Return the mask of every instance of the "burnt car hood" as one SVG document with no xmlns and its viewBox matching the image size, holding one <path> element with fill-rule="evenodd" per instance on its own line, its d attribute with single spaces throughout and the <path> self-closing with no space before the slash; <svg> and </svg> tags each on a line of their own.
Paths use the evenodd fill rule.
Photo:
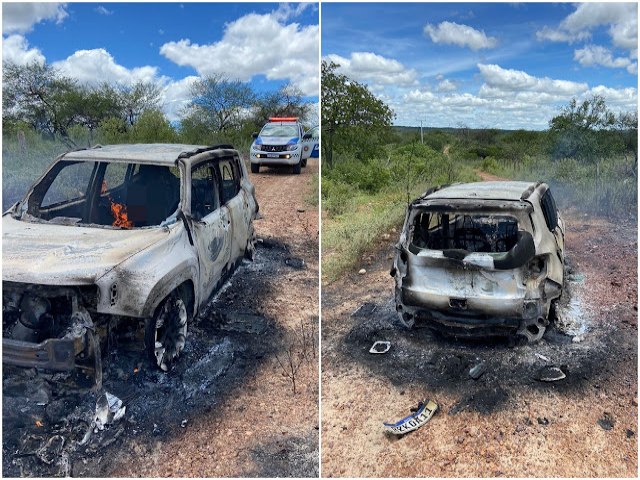
<svg viewBox="0 0 640 480">
<path fill-rule="evenodd" d="M 30 222 L 17 220 L 6 214 L 2 220 L 3 232 L 2 275 L 3 281 L 55 285 L 84 285 L 91 284 L 119 264 L 135 254 L 168 236 L 168 228 L 158 228 L 128 230 L 60 225 Z"/>
</svg>

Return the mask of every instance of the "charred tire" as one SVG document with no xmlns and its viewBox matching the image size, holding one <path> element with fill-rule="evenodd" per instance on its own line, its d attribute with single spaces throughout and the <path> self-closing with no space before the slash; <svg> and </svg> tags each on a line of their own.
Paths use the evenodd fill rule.
<svg viewBox="0 0 640 480">
<path fill-rule="evenodd" d="M 153 317 L 145 320 L 145 348 L 150 361 L 163 371 L 170 371 L 184 347 L 186 341 L 187 327 L 189 316 L 187 303 L 183 297 L 178 291 L 174 291 L 159 304 Z"/>
<path fill-rule="evenodd" d="M 296 174 L 300 174 L 301 172 L 301 167 L 302 161 L 301 159 L 298 163 L 293 166 L 293 173 Z"/>
<path fill-rule="evenodd" d="M 251 163 L 251 172 L 254 173 L 259 173 L 260 165 L 260 164 L 255 163 Z"/>
</svg>

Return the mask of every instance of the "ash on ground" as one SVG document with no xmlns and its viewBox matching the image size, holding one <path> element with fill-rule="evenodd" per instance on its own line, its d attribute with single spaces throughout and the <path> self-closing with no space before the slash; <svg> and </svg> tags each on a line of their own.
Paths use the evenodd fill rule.
<svg viewBox="0 0 640 480">
<path fill-rule="evenodd" d="M 563 295 L 544 337 L 537 343 L 515 346 L 511 338 L 455 339 L 441 335 L 425 327 L 416 327 L 410 330 L 403 327 L 398 319 L 393 298 L 374 304 L 370 302 L 362 305 L 351 316 L 357 322 L 344 339 L 341 348 L 342 354 L 365 365 L 376 374 L 389 378 L 396 387 L 410 387 L 420 383 L 430 392 L 444 391 L 459 396 L 458 403 L 448 407 L 448 414 L 453 415 L 466 410 L 489 413 L 507 406 L 511 398 L 515 398 L 519 389 L 551 389 L 559 393 L 569 393 L 598 378 L 613 373 L 617 365 L 636 354 L 631 348 L 611 359 L 611 344 L 621 345 L 620 335 L 624 335 L 608 321 L 598 321 L 598 331 L 593 331 L 591 315 L 582 299 L 582 275 L 568 275 Z M 383 356 L 369 354 L 369 349 L 374 341 L 390 341 L 394 349 Z M 566 377 L 553 381 L 541 381 L 541 372 L 549 366 L 561 370 Z M 482 375 L 475 377 L 468 372 L 482 364 Z"/>
<path fill-rule="evenodd" d="M 103 355 L 104 379 L 101 393 L 79 387 L 73 375 L 37 373 L 34 369 L 3 368 L 3 476 L 20 477 L 82 476 L 100 477 L 107 476 L 124 462 L 140 462 L 157 442 L 169 438 L 184 427 L 198 425 L 198 417 L 212 415 L 227 396 L 233 395 L 262 363 L 282 349 L 283 330 L 274 320 L 261 314 L 260 298 L 274 287 L 269 281 L 291 267 L 286 262 L 290 257 L 287 247 L 273 239 L 258 243 L 255 261 L 242 266 L 204 310 L 189 326 L 187 344 L 176 367 L 165 375 L 145 360 L 141 338 L 135 334 L 110 338 L 108 353 Z M 267 461 L 277 457 L 277 462 L 260 472 L 243 472 L 247 476 L 273 475 L 302 477 L 317 474 L 317 442 L 305 448 L 304 455 L 314 457 L 315 461 L 293 462 L 301 448 L 286 447 L 286 453 L 257 452 L 257 458 Z M 126 409 L 121 417 L 115 418 L 122 407 L 103 417 L 108 419 L 107 424 L 96 429 L 96 405 L 101 397 L 110 398 L 115 405 L 120 405 L 111 397 L 105 397 L 105 391 L 120 400 Z"/>
</svg>

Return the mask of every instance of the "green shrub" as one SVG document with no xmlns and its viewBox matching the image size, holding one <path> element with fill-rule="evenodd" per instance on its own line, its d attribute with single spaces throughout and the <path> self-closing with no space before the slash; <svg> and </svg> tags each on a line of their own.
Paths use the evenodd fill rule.
<svg viewBox="0 0 640 480">
<path fill-rule="evenodd" d="M 322 208 L 331 216 L 339 215 L 345 212 L 350 208 L 351 202 L 357 190 L 353 186 L 338 180 L 334 180 L 330 178 L 323 177 L 321 185 Z"/>
</svg>

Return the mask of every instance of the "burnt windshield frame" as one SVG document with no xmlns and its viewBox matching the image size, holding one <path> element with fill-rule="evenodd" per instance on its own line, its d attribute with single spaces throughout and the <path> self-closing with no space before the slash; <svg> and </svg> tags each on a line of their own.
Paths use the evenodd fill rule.
<svg viewBox="0 0 640 480">
<path fill-rule="evenodd" d="M 176 164 L 172 166 L 160 163 L 137 162 L 133 160 L 111 161 L 84 159 L 72 160 L 62 159 L 55 162 L 41 177 L 27 194 L 26 199 L 26 209 L 18 219 L 25 221 L 66 225 L 120 229 L 128 229 L 155 228 L 169 225 L 175 221 L 176 212 L 180 207 L 182 196 L 182 172 Z M 171 195 L 177 199 L 177 207 L 169 206 L 165 210 L 171 210 L 166 217 L 162 212 L 163 220 L 148 225 L 148 221 L 136 221 L 132 227 L 124 227 L 115 225 L 115 216 L 112 223 L 108 223 L 111 219 L 103 221 L 95 221 L 96 211 L 104 201 L 103 197 L 107 198 L 101 190 L 106 171 L 110 165 L 122 165 L 126 167 L 123 183 L 114 187 L 126 193 L 127 201 L 129 191 L 136 167 L 138 172 L 142 166 L 147 167 L 166 168 L 168 173 L 175 177 L 175 192 Z M 73 200 L 54 203 L 43 208 L 42 203 L 44 198 L 58 176 L 63 169 L 72 165 L 86 163 L 94 164 L 83 196 Z M 77 216 L 55 215 L 55 211 L 80 200 L 85 203 L 81 213 Z M 148 199 L 144 206 L 154 204 L 153 199 Z M 129 207 L 121 198 L 116 203 Z M 113 193 L 111 187 L 108 192 Z"/>
</svg>

